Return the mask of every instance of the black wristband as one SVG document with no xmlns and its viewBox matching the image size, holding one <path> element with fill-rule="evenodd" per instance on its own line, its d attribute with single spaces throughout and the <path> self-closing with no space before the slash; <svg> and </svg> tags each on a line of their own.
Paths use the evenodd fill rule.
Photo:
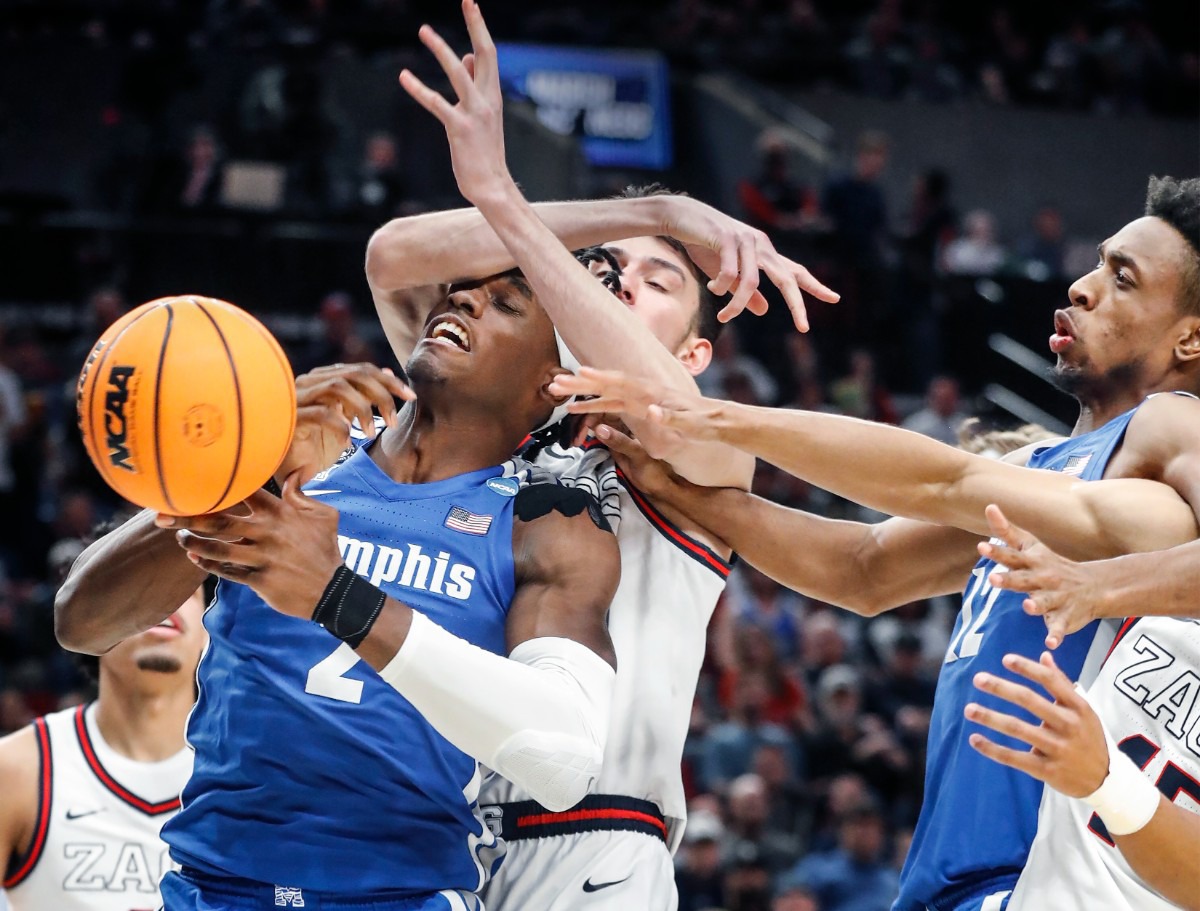
<svg viewBox="0 0 1200 911">
<path fill-rule="evenodd" d="M 270 476 L 262 486 L 262 489 L 280 499 L 282 495 L 282 489 L 273 476 Z"/>
<path fill-rule="evenodd" d="M 379 589 L 343 565 L 335 571 L 312 615 L 312 620 L 356 650 L 365 638 L 381 612 L 387 596 Z"/>
</svg>

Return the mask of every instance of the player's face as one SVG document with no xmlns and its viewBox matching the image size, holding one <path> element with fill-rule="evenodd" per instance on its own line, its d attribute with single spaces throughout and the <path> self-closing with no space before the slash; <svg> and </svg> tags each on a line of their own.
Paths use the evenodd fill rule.
<svg viewBox="0 0 1200 911">
<path fill-rule="evenodd" d="M 108 673 L 116 673 L 127 679 L 139 674 L 154 675 L 172 675 L 191 687 L 199 657 L 207 641 L 207 634 L 202 622 L 205 606 L 202 589 L 198 589 L 179 609 L 161 623 L 147 631 L 124 641 L 101 658 L 102 665 Z"/>
<path fill-rule="evenodd" d="M 1066 390 L 1073 392 L 1152 382 L 1172 369 L 1174 347 L 1188 332 L 1189 319 L 1179 308 L 1181 272 L 1188 253 L 1186 242 L 1171 226 L 1156 217 L 1144 217 L 1130 223 L 1101 245 L 1097 268 L 1074 282 L 1068 291 L 1072 306 L 1055 312 L 1055 334 L 1050 337 L 1050 349 L 1057 355 L 1056 374 Z"/>
<path fill-rule="evenodd" d="M 528 407 L 533 414 L 549 411 L 550 403 L 543 390 L 559 360 L 551 322 L 523 279 L 496 278 L 452 286 L 443 305 L 433 310 L 406 369 L 419 398 L 443 387 L 475 404 L 508 409 Z"/>
<path fill-rule="evenodd" d="M 672 352 L 676 352 L 692 333 L 699 305 L 700 289 L 690 266 L 678 252 L 657 237 L 647 236 L 616 241 L 603 246 L 614 256 L 621 269 L 621 291 L 618 295 L 658 340 Z M 604 270 L 603 263 L 592 263 L 591 268 L 594 273 Z"/>
</svg>

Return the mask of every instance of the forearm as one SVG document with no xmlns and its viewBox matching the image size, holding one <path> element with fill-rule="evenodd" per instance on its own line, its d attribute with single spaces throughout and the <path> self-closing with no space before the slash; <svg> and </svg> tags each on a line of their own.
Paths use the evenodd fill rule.
<svg viewBox="0 0 1200 911">
<path fill-rule="evenodd" d="M 838 415 L 774 409 L 725 403 L 715 417 L 719 438 L 837 495 L 888 514 L 954 527 L 985 536 L 989 533 L 984 508 L 997 503 L 1012 521 L 1029 529 L 1051 547 L 1075 559 L 1094 559 L 1139 550 L 1171 546 L 1195 537 L 1195 521 L 1190 511 L 1169 488 L 1129 479 L 1102 482 L 1103 487 L 1056 472 L 1034 470 L 967 453 L 908 430 Z"/>
<path fill-rule="evenodd" d="M 376 231 L 367 248 L 367 273 L 372 286 L 388 292 L 486 277 L 513 268 L 518 262 L 478 209 L 466 208 L 394 219 Z M 532 204 L 537 216 L 562 246 L 571 251 L 624 237 L 663 233 L 663 200 L 652 197 L 632 200 L 569 201 Z"/>
<path fill-rule="evenodd" d="M 1083 567 L 1093 574 L 1096 589 L 1104 593 L 1093 606 L 1093 616 L 1100 618 L 1121 618 L 1146 615 L 1200 618 L 1200 599 L 1196 596 L 1200 589 L 1200 540 L 1166 550 L 1125 556 L 1090 563 Z"/>
<path fill-rule="evenodd" d="M 976 557 L 973 548 L 974 536 L 957 530 L 894 519 L 877 525 L 830 519 L 791 509 L 736 489 L 678 485 L 666 499 L 669 504 L 715 534 L 746 561 L 781 584 L 811 597 L 869 616 L 921 598 L 957 591 Z"/>
<path fill-rule="evenodd" d="M 1160 795 L 1158 808 L 1148 824 L 1136 833 L 1115 837 L 1116 844 L 1129 864 L 1146 883 L 1171 901 L 1190 911 L 1200 911 L 1200 865 L 1196 862 L 1200 853 L 1200 815 L 1172 803 Z"/>
<path fill-rule="evenodd" d="M 541 637 L 517 645 L 509 658 L 490 653 L 458 638 L 390 597 L 380 616 L 357 651 L 384 679 L 414 705 L 437 731 L 459 749 L 528 789 L 538 801 L 551 810 L 564 810 L 581 800 L 599 775 L 606 741 L 615 671 L 599 655 L 574 640 Z M 446 674 L 446 667 L 457 668 L 456 674 Z"/>
<path fill-rule="evenodd" d="M 101 655 L 126 638 L 151 628 L 175 611 L 203 582 L 207 574 L 191 563 L 175 539 L 174 531 L 154 526 L 155 513 L 147 509 L 87 548 L 77 559 L 55 597 L 55 628 L 59 644 L 72 651 Z"/>
</svg>

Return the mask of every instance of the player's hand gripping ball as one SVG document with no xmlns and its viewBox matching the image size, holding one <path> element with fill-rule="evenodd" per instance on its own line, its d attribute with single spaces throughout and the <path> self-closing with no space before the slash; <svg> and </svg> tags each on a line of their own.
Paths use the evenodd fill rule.
<svg viewBox="0 0 1200 911">
<path fill-rule="evenodd" d="M 120 495 L 138 505 L 173 515 L 190 516 L 221 510 L 244 499 L 268 480 L 287 453 L 296 423 L 295 379 L 284 352 L 269 331 L 248 313 L 224 301 L 191 295 L 157 299 L 132 310 L 103 332 L 84 364 L 77 388 L 77 416 L 86 451 L 104 480 Z"/>
</svg>

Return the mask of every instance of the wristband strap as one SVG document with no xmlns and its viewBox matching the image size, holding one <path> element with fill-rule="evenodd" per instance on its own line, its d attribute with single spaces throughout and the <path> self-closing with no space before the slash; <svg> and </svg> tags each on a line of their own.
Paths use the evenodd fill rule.
<svg viewBox="0 0 1200 911">
<path fill-rule="evenodd" d="M 1099 788 L 1082 799 L 1093 808 L 1111 835 L 1122 836 L 1136 833 L 1148 824 L 1159 806 L 1160 792 L 1125 753 L 1121 752 L 1114 742 L 1108 730 L 1104 727 L 1104 732 L 1109 760 L 1109 771 Z"/>
<path fill-rule="evenodd" d="M 312 615 L 312 620 L 336 637 L 357 649 L 366 637 L 381 611 L 386 600 L 385 593 L 357 575 L 344 564 L 335 571 Z"/>
</svg>

